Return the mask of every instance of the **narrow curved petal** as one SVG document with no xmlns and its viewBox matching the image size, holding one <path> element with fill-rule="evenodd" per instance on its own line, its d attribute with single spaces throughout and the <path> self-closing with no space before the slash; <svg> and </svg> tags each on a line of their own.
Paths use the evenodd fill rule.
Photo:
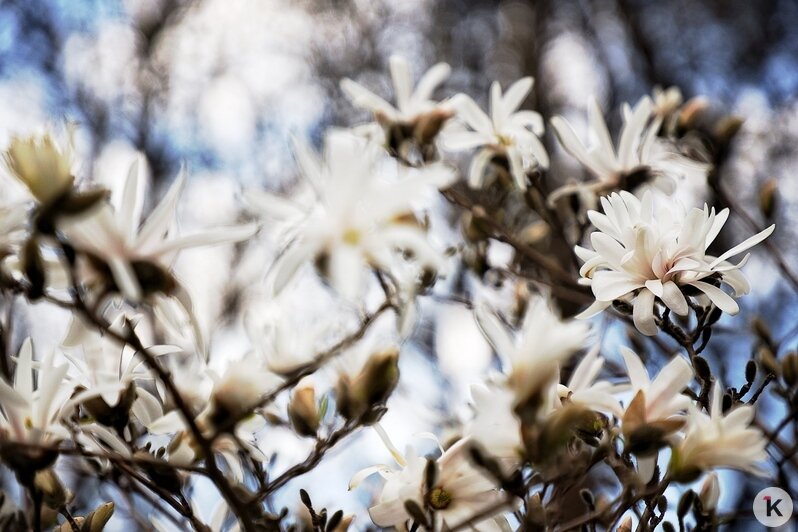
<svg viewBox="0 0 798 532">
<path fill-rule="evenodd" d="M 633 320 L 636 327 L 639 331 L 648 336 L 655 336 L 658 331 L 655 321 L 653 307 L 654 309 L 654 293 L 647 289 L 643 289 L 638 294 L 634 301 L 633 308 Z"/>
<path fill-rule="evenodd" d="M 733 315 L 739 313 L 739 306 L 735 300 L 721 289 L 702 281 L 695 281 L 690 284 L 705 293 L 713 303 L 724 312 Z"/>
</svg>

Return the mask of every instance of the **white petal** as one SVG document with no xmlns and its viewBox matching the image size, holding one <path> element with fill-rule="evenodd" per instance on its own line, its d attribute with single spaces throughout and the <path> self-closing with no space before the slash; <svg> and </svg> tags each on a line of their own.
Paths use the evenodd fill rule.
<svg viewBox="0 0 798 532">
<path fill-rule="evenodd" d="M 490 162 L 494 155 L 493 150 L 486 148 L 477 152 L 472 158 L 469 169 L 469 178 L 468 183 L 471 188 L 478 188 L 484 184 L 486 167 Z"/>
<path fill-rule="evenodd" d="M 394 55 L 389 58 L 389 67 L 394 87 L 397 106 L 403 113 L 407 108 L 409 104 L 412 92 L 412 78 L 408 61 L 405 58 L 398 55 Z"/>
<path fill-rule="evenodd" d="M 702 281 L 695 281 L 690 284 L 705 293 L 714 304 L 723 311 L 731 315 L 736 315 L 739 311 L 739 306 L 735 300 L 721 289 Z"/>
<path fill-rule="evenodd" d="M 649 374 L 640 358 L 635 352 L 628 348 L 622 346 L 620 350 L 625 363 L 630 380 L 634 390 L 646 389 L 650 384 Z"/>
<path fill-rule="evenodd" d="M 374 112 L 381 112 L 385 114 L 390 118 L 395 119 L 397 114 L 396 109 L 390 104 L 361 85 L 347 78 L 341 80 L 340 85 L 341 89 L 354 105 L 368 110 Z"/>
<path fill-rule="evenodd" d="M 485 337 L 494 349 L 504 360 L 508 360 L 512 355 L 515 350 L 513 337 L 495 313 L 487 306 L 483 304 L 477 304 L 474 313 L 477 324 Z"/>
<path fill-rule="evenodd" d="M 681 316 L 685 316 L 689 313 L 689 308 L 686 300 L 683 294 L 677 285 L 673 281 L 668 281 L 663 286 L 663 292 L 661 296 L 659 296 L 663 301 L 672 311 Z"/>
<path fill-rule="evenodd" d="M 129 172 L 124 187 L 121 204 L 117 216 L 120 221 L 120 225 L 127 239 L 132 240 L 135 236 L 140 220 L 144 197 L 143 185 L 143 181 L 140 176 L 139 167 L 139 163 L 141 155 L 137 154 L 136 158 L 129 168 Z"/>
<path fill-rule="evenodd" d="M 462 151 L 485 145 L 491 142 L 484 134 L 474 131 L 454 131 L 446 133 L 443 137 L 442 143 L 445 148 L 452 151 Z"/>
<path fill-rule="evenodd" d="M 494 133 L 492 121 L 485 112 L 480 109 L 473 99 L 466 95 L 459 94 L 452 98 L 451 103 L 453 107 L 457 112 L 459 117 L 475 130 L 485 135 L 493 135 Z"/>
<path fill-rule="evenodd" d="M 414 103 L 419 104 L 430 99 L 436 87 L 448 78 L 451 72 L 451 67 L 445 63 L 438 63 L 429 69 L 421 78 L 417 84 L 413 96 Z"/>
<path fill-rule="evenodd" d="M 524 77 L 509 87 L 504 95 L 502 103 L 504 111 L 508 116 L 519 108 L 529 93 L 533 85 L 533 77 Z"/>
<path fill-rule="evenodd" d="M 186 169 L 183 167 L 175 181 L 159 204 L 153 210 L 147 218 L 140 230 L 137 240 L 137 245 L 142 248 L 146 248 L 159 242 L 168 231 L 173 221 L 178 200 L 185 184 L 187 177 Z"/>
<path fill-rule="evenodd" d="M 636 327 L 639 331 L 648 336 L 653 336 L 657 334 L 658 330 L 654 317 L 654 293 L 647 289 L 643 289 L 638 294 L 634 301 L 633 310 L 633 320 Z"/>
<path fill-rule="evenodd" d="M 724 253 L 710 264 L 710 268 L 712 268 L 724 261 L 756 245 L 764 240 L 774 232 L 775 228 L 775 223 L 764 230 L 752 236 Z"/>
</svg>

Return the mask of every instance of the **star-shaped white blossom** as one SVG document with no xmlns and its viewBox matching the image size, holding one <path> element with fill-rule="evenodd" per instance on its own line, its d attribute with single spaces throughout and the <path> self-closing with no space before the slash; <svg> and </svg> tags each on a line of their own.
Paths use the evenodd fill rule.
<svg viewBox="0 0 798 532">
<path fill-rule="evenodd" d="M 289 229 L 291 241 L 274 265 L 271 274 L 274 290 L 280 292 L 303 264 L 313 260 L 333 287 L 347 299 L 355 299 L 362 290 L 365 274 L 372 268 L 389 273 L 395 271 L 399 263 L 413 262 L 423 269 L 435 272 L 444 267 L 444 256 L 429 241 L 426 231 L 415 216 L 414 207 L 437 190 L 451 184 L 457 176 L 451 169 L 441 164 L 434 164 L 418 169 L 404 167 L 387 157 L 379 147 L 344 130 L 327 134 L 323 161 L 301 144 L 296 154 L 303 176 L 312 184 L 316 197 L 311 204 L 298 204 L 289 199 L 283 202 L 304 213 L 293 218 L 299 222 Z M 280 200 L 273 196 L 273 202 L 279 204 Z"/>
<path fill-rule="evenodd" d="M 178 252 L 185 248 L 235 242 L 247 239 L 255 234 L 257 226 L 252 224 L 223 228 L 208 229 L 200 233 L 186 236 L 176 236 L 174 219 L 178 200 L 186 180 L 186 173 L 181 173 L 164 197 L 145 220 L 141 222 L 143 205 L 145 199 L 143 178 L 139 170 L 139 162 L 137 158 L 131 166 L 121 195 L 115 205 L 111 203 L 103 203 L 86 215 L 64 220 L 59 226 L 74 247 L 103 261 L 108 266 L 121 293 L 130 301 L 139 302 L 143 296 L 142 282 L 136 271 L 137 263 L 150 263 L 167 269 Z"/>
<path fill-rule="evenodd" d="M 595 178 L 594 182 L 566 185 L 551 193 L 548 201 L 553 202 L 565 195 L 582 192 L 599 195 L 624 187 L 634 188 L 645 183 L 650 183 L 668 193 L 673 191 L 677 179 L 687 176 L 705 175 L 708 169 L 707 165 L 689 159 L 677 153 L 656 136 L 664 119 L 650 98 L 645 96 L 631 109 L 626 103 L 623 108 L 623 125 L 616 150 L 606 123 L 596 100 L 592 97 L 588 105 L 588 125 L 591 142 L 587 145 L 579 138 L 571 125 L 562 117 L 556 116 L 551 119 L 551 124 L 563 148 L 583 165 Z"/>
<path fill-rule="evenodd" d="M 734 315 L 740 310 L 735 298 L 749 292 L 749 284 L 739 270 L 749 258 L 747 254 L 737 265 L 727 261 L 764 240 L 774 231 L 775 224 L 716 257 L 706 254 L 707 249 L 720 232 L 729 215 L 728 208 L 718 212 L 708 207 L 687 211 L 677 201 L 667 198 L 655 205 L 652 194 L 647 192 L 640 200 L 628 192 L 622 191 L 600 199 L 604 212 L 589 211 L 588 216 L 597 229 L 590 237 L 593 250 L 576 246 L 575 251 L 584 264 L 580 270 L 582 283 L 590 286 L 597 301 L 578 317 L 586 318 L 601 312 L 619 298 L 632 303 L 634 324 L 645 335 L 657 335 L 655 308 L 657 299 L 679 316 L 687 316 L 689 309 L 686 297 L 698 291 L 724 312 Z M 724 283 L 732 289 L 733 297 L 718 287 Z"/>
<path fill-rule="evenodd" d="M 70 379 L 66 379 L 68 364 L 55 365 L 53 353 L 49 354 L 40 365 L 34 382 L 34 353 L 32 341 L 28 338 L 24 342 L 19 352 L 13 386 L 0 378 L 0 439 L 25 443 L 42 444 L 70 437 L 69 432 L 61 423 L 62 408 L 74 389 L 74 384 Z"/>
<path fill-rule="evenodd" d="M 439 85 L 448 78 L 451 70 L 448 64 L 439 63 L 430 68 L 420 79 L 414 90 L 409 62 L 405 58 L 398 55 L 394 55 L 389 58 L 389 63 L 396 101 L 394 106 L 361 85 L 347 78 L 342 80 L 340 84 L 343 91 L 354 105 L 368 110 L 374 113 L 380 121 L 411 123 L 420 116 L 433 110 L 440 104 L 432 100 L 432 94 Z"/>
<path fill-rule="evenodd" d="M 418 455 L 411 447 L 404 456 L 395 448 L 379 425 L 374 425 L 400 468 L 396 468 L 386 465 L 378 465 L 367 468 L 356 474 L 350 482 L 350 489 L 354 488 L 365 478 L 377 472 L 386 480 L 377 503 L 368 510 L 372 520 L 377 526 L 403 529 L 406 522 L 413 518 L 407 513 L 405 501 L 415 502 L 419 507 L 434 510 L 437 524 L 443 528 L 455 526 L 479 514 L 483 518 L 470 525 L 471 529 L 481 531 L 498 531 L 502 529 L 490 513 L 481 514 L 493 508 L 501 508 L 500 503 L 506 500 L 505 495 L 498 491 L 494 483 L 472 464 L 469 455 L 470 440 L 460 440 L 444 452 L 436 461 L 438 473 L 435 484 L 428 492 L 424 485 L 427 459 Z"/>
<path fill-rule="evenodd" d="M 549 158 L 539 138 L 544 132 L 543 118 L 536 112 L 529 110 L 518 110 L 532 88 L 534 78 L 528 77 L 519 80 L 509 87 L 504 95 L 498 82 L 492 84 L 490 90 L 490 116 L 481 110 L 471 97 L 460 94 L 451 99 L 451 105 L 456 111 L 458 116 L 470 129 L 453 127 L 443 132 L 442 141 L 444 147 L 454 151 L 481 148 L 472 159 L 469 172 L 469 184 L 473 187 L 483 186 L 487 177 L 486 168 L 494 157 L 505 157 L 508 163 L 510 172 L 519 188 L 527 189 L 527 171 L 536 165 L 547 168 L 549 163 Z"/>
<path fill-rule="evenodd" d="M 551 386 L 555 385 L 561 363 L 568 359 L 584 346 L 591 329 L 578 321 L 560 319 L 543 298 L 531 303 L 517 333 L 511 332 L 501 321 L 497 315 L 483 305 L 477 306 L 476 317 L 480 329 L 502 359 L 508 376 L 508 384 L 515 391 L 517 401 L 523 401 L 529 398 L 532 393 L 543 393 L 546 398 Z"/>
<path fill-rule="evenodd" d="M 702 412 L 696 405 L 691 405 L 684 436 L 674 448 L 671 461 L 671 467 L 689 475 L 694 471 L 698 472 L 711 470 L 717 468 L 729 468 L 760 475 L 766 474 L 760 465 L 769 457 L 766 451 L 768 442 L 761 430 L 751 425 L 756 413 L 754 407 L 747 405 L 736 406 L 726 413 L 722 412 L 722 387 L 717 380 L 712 389 L 709 413 Z"/>
</svg>

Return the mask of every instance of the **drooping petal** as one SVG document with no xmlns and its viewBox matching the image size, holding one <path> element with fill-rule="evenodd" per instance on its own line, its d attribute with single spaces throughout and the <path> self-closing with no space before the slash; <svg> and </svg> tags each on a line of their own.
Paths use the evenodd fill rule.
<svg viewBox="0 0 798 532">
<path fill-rule="evenodd" d="M 654 301 L 655 297 L 654 293 L 647 289 L 643 289 L 638 294 L 634 301 L 633 308 L 633 320 L 636 327 L 640 332 L 648 336 L 654 336 L 659 332 L 655 322 L 654 313 Z"/>
<path fill-rule="evenodd" d="M 483 148 L 474 155 L 469 166 L 469 174 L 468 183 L 471 188 L 478 188 L 484 184 L 486 169 L 494 155 L 493 150 L 487 148 Z"/>
<path fill-rule="evenodd" d="M 663 292 L 660 297 L 667 306 L 678 315 L 685 316 L 689 313 L 689 308 L 686 300 L 683 294 L 677 285 L 673 281 L 669 281 L 663 284 Z"/>
<path fill-rule="evenodd" d="M 690 284 L 705 293 L 713 303 L 724 312 L 733 315 L 737 314 L 739 311 L 739 306 L 735 300 L 721 289 L 702 281 L 695 281 Z"/>
</svg>

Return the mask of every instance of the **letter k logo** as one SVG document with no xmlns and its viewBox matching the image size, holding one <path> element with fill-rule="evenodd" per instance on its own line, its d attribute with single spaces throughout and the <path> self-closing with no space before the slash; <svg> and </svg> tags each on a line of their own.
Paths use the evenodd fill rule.
<svg viewBox="0 0 798 532">
<path fill-rule="evenodd" d="M 776 499 L 774 502 L 771 496 L 764 496 L 764 500 L 766 501 L 766 516 L 771 517 L 774 512 L 777 516 L 782 517 L 783 515 L 778 507 L 780 503 L 781 503 L 783 499 Z"/>
</svg>

